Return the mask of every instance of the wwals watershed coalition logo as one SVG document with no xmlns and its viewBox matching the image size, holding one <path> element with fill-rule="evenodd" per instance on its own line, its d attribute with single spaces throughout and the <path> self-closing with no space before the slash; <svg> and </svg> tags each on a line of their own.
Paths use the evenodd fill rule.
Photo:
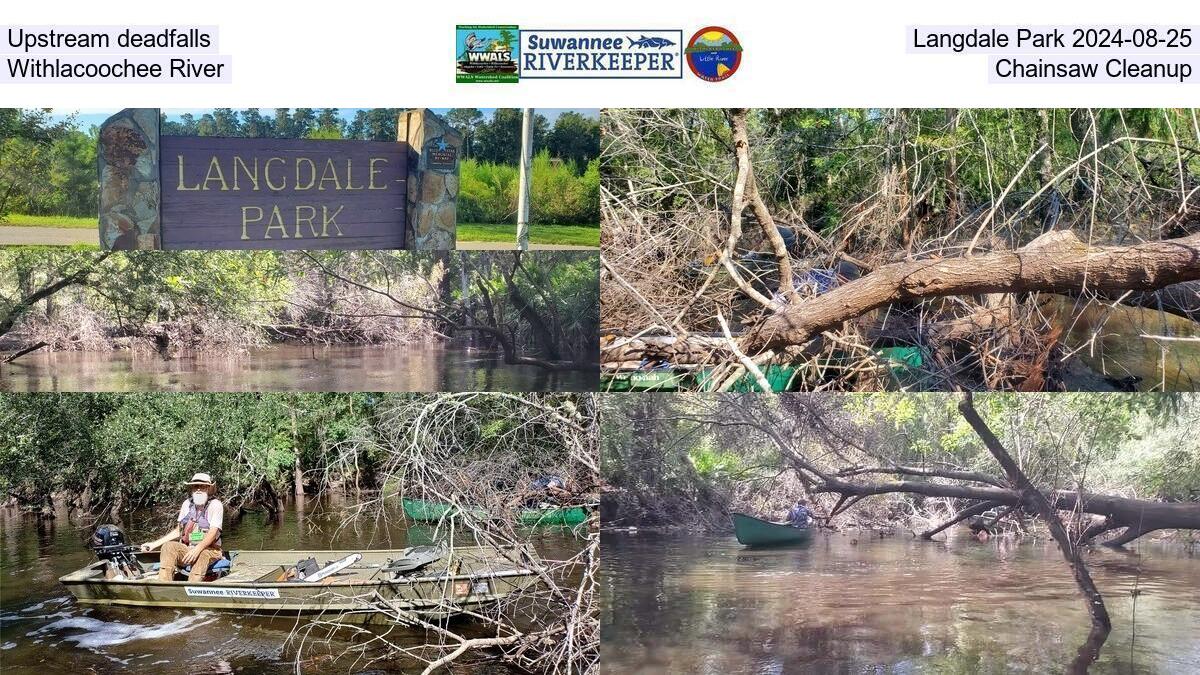
<svg viewBox="0 0 1200 675">
<path fill-rule="evenodd" d="M 517 82 L 519 69 L 517 59 L 519 54 L 518 27 L 514 25 L 458 25 L 456 29 L 456 83 L 478 83 Z"/>
<path fill-rule="evenodd" d="M 730 78 L 740 66 L 742 47 L 731 31 L 717 26 L 702 28 L 684 47 L 682 30 L 640 29 L 520 29 L 514 25 L 458 25 L 456 29 L 456 82 L 516 82 L 523 79 L 678 79 L 683 77 L 683 63 L 685 59 L 691 71 L 702 80 L 717 82 Z"/>
</svg>

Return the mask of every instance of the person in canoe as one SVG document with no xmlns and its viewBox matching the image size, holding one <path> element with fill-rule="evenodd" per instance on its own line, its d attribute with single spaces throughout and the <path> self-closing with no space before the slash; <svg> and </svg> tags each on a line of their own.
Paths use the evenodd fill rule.
<svg viewBox="0 0 1200 675">
<path fill-rule="evenodd" d="M 183 502 L 178 514 L 176 527 L 159 539 L 142 544 L 141 548 L 145 553 L 161 547 L 160 562 L 158 577 L 160 581 L 173 581 L 176 567 L 191 567 L 187 580 L 194 583 L 203 581 L 211 565 L 223 557 L 221 535 L 223 524 L 223 503 L 215 497 L 217 487 L 208 473 L 196 473 L 188 483 L 190 497 Z"/>
<path fill-rule="evenodd" d="M 794 506 L 789 511 L 787 517 L 787 524 L 793 527 L 800 528 L 808 528 L 813 519 L 811 512 L 807 507 L 805 499 L 798 499 Z"/>
</svg>

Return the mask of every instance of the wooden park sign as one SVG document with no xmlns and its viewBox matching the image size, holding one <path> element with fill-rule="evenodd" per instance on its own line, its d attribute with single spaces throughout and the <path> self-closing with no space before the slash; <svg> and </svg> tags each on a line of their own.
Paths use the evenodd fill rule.
<svg viewBox="0 0 1200 675">
<path fill-rule="evenodd" d="M 100 240 L 106 249 L 380 249 L 453 247 L 458 180 L 456 159 L 461 137 L 428 111 L 407 111 L 398 123 L 399 141 L 365 141 L 159 136 L 159 111 L 151 109 L 127 109 L 108 119 L 100 131 Z M 438 136 L 414 147 L 408 137 L 423 130 L 437 131 Z M 410 239 L 410 215 L 418 219 L 421 227 Z M 413 148 L 429 148 L 428 155 Z"/>
</svg>

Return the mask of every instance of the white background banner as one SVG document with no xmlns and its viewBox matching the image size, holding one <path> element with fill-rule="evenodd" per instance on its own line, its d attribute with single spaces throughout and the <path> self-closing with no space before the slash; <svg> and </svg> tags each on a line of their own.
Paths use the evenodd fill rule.
<svg viewBox="0 0 1200 675">
<path fill-rule="evenodd" d="M 1053 3 L 1042 0 L 1003 3 L 935 2 L 778 3 L 759 0 L 666 2 L 611 0 L 604 2 L 486 2 L 422 3 L 360 2 L 321 11 L 277 3 L 60 0 L 52 3 L 5 2 L 3 26 L 44 25 L 59 21 L 76 25 L 192 25 L 220 27 L 220 52 L 231 57 L 231 83 L 143 82 L 0 82 L 0 106 L 189 108 L 211 106 L 471 107 L 774 106 L 1195 106 L 1200 104 L 1200 86 L 1160 80 L 1079 83 L 989 82 L 988 53 L 910 53 L 906 48 L 912 26 L 1075 25 L 1182 26 L 1200 23 L 1200 2 L 1123 2 Z M 721 82 L 704 82 L 685 67 L 682 78 L 673 80 L 528 79 L 516 84 L 455 84 L 455 28 L 456 24 L 509 24 L 532 28 L 591 29 L 679 29 L 686 40 L 703 26 L 721 26 L 733 32 L 743 47 L 741 66 L 733 76 Z"/>
</svg>

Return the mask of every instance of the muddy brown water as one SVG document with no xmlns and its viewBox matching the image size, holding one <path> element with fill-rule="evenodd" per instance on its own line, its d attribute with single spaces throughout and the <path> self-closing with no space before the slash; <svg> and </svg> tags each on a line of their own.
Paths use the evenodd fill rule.
<svg viewBox="0 0 1200 675">
<path fill-rule="evenodd" d="M 128 350 L 105 352 L 34 352 L 0 368 L 0 391 L 20 392 L 43 391 L 527 391 L 596 391 L 599 372 L 551 372 L 527 365 L 508 365 L 495 353 L 474 351 L 453 345 L 425 344 L 398 346 L 316 346 L 284 344 L 231 354 L 217 351 L 184 351 L 167 361 L 153 352 Z"/>
<path fill-rule="evenodd" d="M 1200 391 L 1200 324 L 1172 314 L 1128 306 L 1092 303 L 1080 310 L 1074 309 L 1071 299 L 1056 296 L 1048 307 L 1064 330 L 1063 345 L 1092 370 L 1115 381 L 1133 377 L 1138 391 Z"/>
<path fill-rule="evenodd" d="M 602 535 L 601 662 L 606 673 L 696 673 L 718 675 L 793 673 L 1063 673 L 1088 633 L 1088 618 L 1069 571 L 1054 546 L 1036 542 L 1016 544 L 1004 538 L 982 545 L 965 537 L 947 542 L 917 542 L 903 535 L 879 540 L 868 534 L 820 534 L 806 547 L 758 550 L 741 547 L 732 537 L 607 533 Z M 1141 542 L 1133 554 L 1102 551 L 1088 555 L 1088 563 L 1112 616 L 1114 628 L 1092 673 L 1195 674 L 1200 663 L 1200 551 Z"/>
<path fill-rule="evenodd" d="M 294 674 L 298 644 L 288 638 L 299 624 L 295 618 L 247 615 L 223 612 L 138 608 L 87 608 L 77 605 L 56 579 L 93 561 L 81 537 L 91 532 L 68 522 L 64 513 L 50 528 L 39 532 L 34 519 L 11 508 L 0 508 L 0 672 L 13 674 L 152 672 L 161 675 L 192 673 Z M 291 504 L 277 523 L 252 513 L 229 526 L 223 540 L 229 549 L 310 549 L 401 548 L 408 544 L 428 544 L 435 533 L 423 524 L 406 527 L 398 509 L 389 511 L 388 525 L 337 529 L 346 519 L 351 505 L 311 500 Z M 303 673 L 420 672 L 409 663 L 379 662 L 368 665 L 348 659 L 331 659 L 329 654 L 341 654 L 350 644 L 336 639 L 321 645 L 311 645 L 302 652 Z M 583 548 L 584 542 L 565 529 L 528 530 L 530 541 L 545 559 L 565 560 Z M 133 542 L 159 536 L 163 525 L 174 513 L 140 513 L 125 530 Z M 420 645 L 428 638 L 423 631 L 392 627 L 390 636 L 402 645 Z M 474 675 L 509 671 L 492 665 L 457 669 Z M 456 620 L 453 627 L 469 636 L 482 629 L 468 621 Z"/>
</svg>

